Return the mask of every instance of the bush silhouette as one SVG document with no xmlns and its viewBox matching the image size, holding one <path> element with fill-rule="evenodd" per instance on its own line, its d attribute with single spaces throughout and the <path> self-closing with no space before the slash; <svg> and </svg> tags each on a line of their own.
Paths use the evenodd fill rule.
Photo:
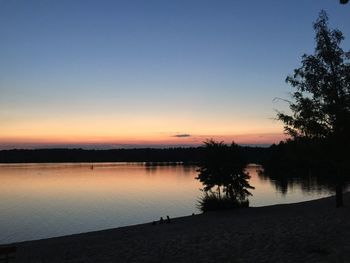
<svg viewBox="0 0 350 263">
<path fill-rule="evenodd" d="M 247 206 L 248 198 L 251 194 L 247 189 L 255 189 L 248 182 L 250 176 L 245 172 L 246 162 L 244 161 L 240 152 L 240 147 L 233 143 L 229 146 L 221 142 L 217 142 L 213 140 L 209 140 L 205 142 L 203 154 L 199 167 L 197 179 L 204 185 L 203 190 L 206 194 L 200 202 L 200 208 L 204 211 L 216 209 L 222 206 L 222 208 L 234 207 Z"/>
</svg>

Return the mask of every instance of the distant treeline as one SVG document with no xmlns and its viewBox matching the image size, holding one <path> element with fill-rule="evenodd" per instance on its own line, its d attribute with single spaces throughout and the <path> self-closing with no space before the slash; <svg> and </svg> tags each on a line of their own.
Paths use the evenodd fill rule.
<svg viewBox="0 0 350 263">
<path fill-rule="evenodd" d="M 33 163 L 56 162 L 147 162 L 151 163 L 164 162 L 181 162 L 191 164 L 198 163 L 203 153 L 203 147 L 192 147 L 188 148 L 180 147 L 175 148 L 169 148 L 159 149 L 155 148 L 127 149 L 96 150 L 74 149 L 40 149 L 26 150 L 22 149 L 6 150 L 0 150 L 0 163 Z M 242 154 L 248 163 L 264 163 L 268 157 L 270 151 L 269 148 L 257 147 L 241 147 Z"/>
</svg>

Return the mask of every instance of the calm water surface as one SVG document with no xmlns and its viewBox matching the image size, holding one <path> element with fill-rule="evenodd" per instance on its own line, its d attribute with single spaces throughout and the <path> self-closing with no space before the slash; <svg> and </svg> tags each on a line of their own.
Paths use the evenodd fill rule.
<svg viewBox="0 0 350 263">
<path fill-rule="evenodd" d="M 28 240 L 51 237 L 123 226 L 154 221 L 166 216 L 175 217 L 188 215 L 199 212 L 196 206 L 198 200 L 202 195 L 200 183 L 194 179 L 197 175 L 195 167 L 178 166 L 147 166 L 139 163 L 103 163 L 101 164 L 49 164 L 22 164 L 0 165 L 0 244 Z M 282 194 L 269 179 L 258 176 L 258 171 L 262 167 L 252 165 L 247 168 L 251 176 L 251 183 L 256 189 L 252 191 L 253 195 L 250 199 L 251 206 L 260 206 L 309 200 L 329 195 L 328 191 L 317 188 L 305 190 L 300 183 L 295 182 L 286 194 Z"/>
</svg>

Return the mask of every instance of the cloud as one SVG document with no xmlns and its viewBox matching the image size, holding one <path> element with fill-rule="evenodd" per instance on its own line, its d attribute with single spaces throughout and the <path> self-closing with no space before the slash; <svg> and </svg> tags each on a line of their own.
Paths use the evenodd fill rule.
<svg viewBox="0 0 350 263">
<path fill-rule="evenodd" d="M 182 138 L 187 137 L 191 137 L 191 135 L 189 134 L 177 134 L 172 137 Z"/>
</svg>

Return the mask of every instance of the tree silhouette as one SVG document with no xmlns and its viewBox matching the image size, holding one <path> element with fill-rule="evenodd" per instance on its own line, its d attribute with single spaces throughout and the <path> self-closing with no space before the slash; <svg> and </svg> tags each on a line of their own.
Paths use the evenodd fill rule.
<svg viewBox="0 0 350 263">
<path fill-rule="evenodd" d="M 209 140 L 205 142 L 203 156 L 198 171 L 199 173 L 197 178 L 204 186 L 203 190 L 207 193 L 215 194 L 220 199 L 223 197 L 232 200 L 237 204 L 247 201 L 247 197 L 252 194 L 247 189 L 254 189 L 254 187 L 250 186 L 248 181 L 250 177 L 245 171 L 246 164 L 241 155 L 239 146 L 233 143 L 229 146 L 221 142 L 217 142 L 213 140 Z"/>
<path fill-rule="evenodd" d="M 284 129 L 295 140 L 304 139 L 309 139 L 315 142 L 322 144 L 330 164 L 336 174 L 337 182 L 336 192 L 337 207 L 342 206 L 342 189 L 345 173 L 346 162 L 348 161 L 347 152 L 350 148 L 349 138 L 350 128 L 350 52 L 345 52 L 340 46 L 341 42 L 344 38 L 343 33 L 336 29 L 330 29 L 328 26 L 328 18 L 325 11 L 321 11 L 317 20 L 314 24 L 316 47 L 313 55 L 302 55 L 302 66 L 294 70 L 294 74 L 286 78 L 286 82 L 296 89 L 292 96 L 292 102 L 290 102 L 291 115 L 280 112 L 276 115 L 285 125 Z"/>
</svg>

